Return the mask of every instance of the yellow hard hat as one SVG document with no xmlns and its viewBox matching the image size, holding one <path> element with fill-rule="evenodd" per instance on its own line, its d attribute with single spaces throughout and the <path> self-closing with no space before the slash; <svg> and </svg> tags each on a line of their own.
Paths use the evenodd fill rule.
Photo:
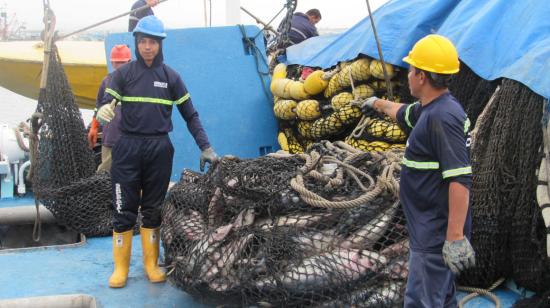
<svg viewBox="0 0 550 308">
<path fill-rule="evenodd" d="M 444 36 L 434 34 L 430 34 L 421 39 L 415 44 L 407 57 L 403 58 L 403 61 L 417 68 L 434 73 L 445 74 L 453 74 L 459 72 L 459 63 L 458 54 L 452 42 Z"/>
</svg>

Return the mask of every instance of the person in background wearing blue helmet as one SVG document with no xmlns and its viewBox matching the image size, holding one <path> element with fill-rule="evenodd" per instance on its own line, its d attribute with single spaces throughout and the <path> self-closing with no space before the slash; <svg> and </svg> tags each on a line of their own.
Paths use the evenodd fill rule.
<svg viewBox="0 0 550 308">
<path fill-rule="evenodd" d="M 132 32 L 136 26 L 140 19 L 144 17 L 154 15 L 154 11 L 150 8 L 155 6 L 158 4 L 158 0 L 138 0 L 132 5 L 131 10 L 135 10 L 135 9 L 143 7 L 147 5 L 148 6 L 150 7 L 147 8 L 134 13 L 130 14 L 129 19 L 129 23 L 128 32 Z"/>
<path fill-rule="evenodd" d="M 114 72 L 109 86 L 105 91 L 104 101 L 108 103 L 101 107 L 97 114 L 98 121 L 103 124 L 112 120 L 117 101 L 121 101 L 121 120 L 120 127 L 122 135 L 112 150 L 112 166 L 111 170 L 113 198 L 115 209 L 113 224 L 113 253 L 115 269 L 109 280 L 109 286 L 115 288 L 124 287 L 128 276 L 133 229 L 136 222 L 139 206 L 141 206 L 142 224 L 140 229 L 143 252 L 144 267 L 150 282 L 165 282 L 165 273 L 158 267 L 159 247 L 159 230 L 161 223 L 160 211 L 168 186 L 171 173 L 174 150 L 168 135 L 172 128 L 171 116 L 173 105 L 177 107 L 195 141 L 202 152 L 200 159 L 201 172 L 206 162 L 212 164 L 217 161 L 217 156 L 211 146 L 187 90 L 178 73 L 163 63 L 162 42 L 166 35 L 162 22 L 154 16 L 147 16 L 140 20 L 133 32 L 136 46 L 136 60 L 124 65 Z"/>
</svg>

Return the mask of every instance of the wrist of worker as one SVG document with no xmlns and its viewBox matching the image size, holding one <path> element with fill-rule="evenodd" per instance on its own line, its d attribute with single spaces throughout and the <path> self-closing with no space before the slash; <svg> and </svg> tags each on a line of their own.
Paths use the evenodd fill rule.
<svg viewBox="0 0 550 308">
<path fill-rule="evenodd" d="M 464 239 L 464 235 L 463 232 L 453 230 L 449 230 L 448 228 L 446 235 L 446 240 L 450 242 Z"/>
</svg>

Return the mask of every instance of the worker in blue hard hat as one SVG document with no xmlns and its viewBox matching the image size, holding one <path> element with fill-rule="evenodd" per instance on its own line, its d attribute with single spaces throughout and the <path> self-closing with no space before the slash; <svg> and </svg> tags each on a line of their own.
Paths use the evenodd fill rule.
<svg viewBox="0 0 550 308">
<path fill-rule="evenodd" d="M 152 8 L 153 7 L 157 5 L 159 1 L 157 0 L 138 0 L 132 5 L 131 10 L 133 10 L 146 6 L 148 6 L 148 8 L 135 12 L 129 15 L 129 22 L 128 31 L 131 32 L 133 31 L 140 19 L 144 17 L 154 15 Z"/>
<path fill-rule="evenodd" d="M 123 287 L 126 283 L 129 266 L 133 229 L 136 222 L 139 206 L 141 206 L 142 224 L 140 229 L 143 252 L 144 267 L 150 282 L 165 282 L 165 273 L 158 267 L 159 247 L 159 228 L 161 224 L 161 208 L 170 180 L 174 150 L 168 135 L 172 128 L 171 116 L 173 105 L 177 107 L 196 143 L 201 150 L 200 167 L 202 171 L 206 162 L 212 164 L 217 161 L 217 156 L 212 148 L 187 90 L 179 74 L 163 62 L 162 44 L 166 34 L 162 22 L 154 16 L 147 16 L 140 20 L 133 32 L 136 45 L 136 59 L 114 72 L 109 86 L 106 90 L 104 100 L 111 103 L 104 105 L 98 112 L 97 117 L 100 122 L 109 122 L 113 117 L 118 100 L 121 104 L 121 119 L 120 128 L 123 134 L 112 149 L 112 166 L 111 170 L 113 198 L 115 209 L 113 224 L 113 252 L 115 269 L 109 280 L 109 287 Z"/>
<path fill-rule="evenodd" d="M 475 265 L 475 252 L 468 239 L 471 232 L 471 211 L 469 205 L 469 193 L 472 183 L 472 169 L 469 155 L 470 141 L 470 122 L 460 103 L 453 97 L 448 88 L 451 78 L 461 69 L 457 50 L 449 39 L 440 35 L 430 34 L 418 41 L 403 61 L 409 64 L 408 82 L 411 95 L 419 99 L 416 103 L 407 105 L 373 97 L 367 99 L 359 104 L 366 114 L 372 109 L 386 114 L 396 121 L 402 129 L 409 134 L 402 164 L 400 183 L 400 199 L 407 221 L 407 227 L 410 241 L 409 272 L 403 307 L 457 307 L 455 295 L 455 275 L 466 269 Z"/>
</svg>

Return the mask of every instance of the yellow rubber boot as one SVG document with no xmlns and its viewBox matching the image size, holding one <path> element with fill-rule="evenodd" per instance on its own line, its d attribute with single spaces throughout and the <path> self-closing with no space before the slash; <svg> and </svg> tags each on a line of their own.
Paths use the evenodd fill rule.
<svg viewBox="0 0 550 308">
<path fill-rule="evenodd" d="M 165 273 L 158 267 L 159 249 L 159 228 L 152 229 L 141 227 L 140 229 L 142 246 L 143 252 L 143 260 L 144 268 L 150 281 L 154 283 L 160 282 L 164 282 L 166 279 Z"/>
<path fill-rule="evenodd" d="M 130 230 L 122 233 L 113 232 L 113 247 L 114 271 L 109 280 L 109 287 L 114 288 L 120 288 L 125 286 L 127 280 L 129 269 L 130 261 L 133 230 Z"/>
</svg>

